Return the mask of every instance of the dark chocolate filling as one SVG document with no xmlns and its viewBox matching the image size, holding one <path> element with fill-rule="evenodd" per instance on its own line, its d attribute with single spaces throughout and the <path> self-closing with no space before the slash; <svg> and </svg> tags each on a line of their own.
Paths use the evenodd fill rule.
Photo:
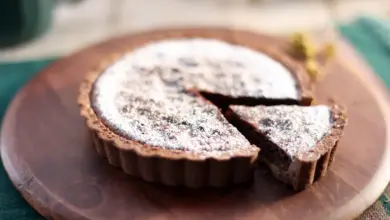
<svg viewBox="0 0 390 220">
<path fill-rule="evenodd" d="M 220 108 L 222 112 L 224 112 L 228 109 L 229 105 L 239 105 L 250 106 L 263 105 L 267 106 L 278 105 L 298 105 L 300 104 L 300 100 L 292 99 L 274 99 L 262 98 L 246 97 L 242 97 L 236 98 L 227 96 L 220 94 L 212 93 L 204 91 L 199 92 L 203 97 L 211 102 L 219 108 Z"/>
</svg>

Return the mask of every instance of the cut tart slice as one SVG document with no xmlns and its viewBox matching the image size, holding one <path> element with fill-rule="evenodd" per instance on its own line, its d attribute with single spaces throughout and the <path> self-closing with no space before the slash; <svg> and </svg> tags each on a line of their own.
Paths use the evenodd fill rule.
<svg viewBox="0 0 390 220">
<path fill-rule="evenodd" d="M 346 117 L 340 107 L 334 106 L 330 108 L 324 105 L 314 106 L 291 106 L 282 105 L 278 106 L 257 106 L 253 107 L 239 106 L 230 106 L 226 113 L 226 117 L 246 136 L 251 143 L 255 144 L 261 148 L 262 153 L 259 157 L 270 169 L 276 178 L 292 186 L 296 190 L 301 190 L 306 188 L 319 178 L 325 175 L 329 166 L 334 159 L 337 144 L 343 133 L 343 129 L 347 122 Z"/>
<path fill-rule="evenodd" d="M 281 104 L 308 104 L 311 99 L 304 75 L 298 66 L 293 64 L 286 56 L 273 52 L 255 50 L 238 45 L 227 35 L 221 35 L 220 39 L 226 37 L 226 41 L 202 38 L 202 31 L 191 37 L 189 33 L 163 31 L 145 34 L 144 38 L 139 36 L 128 53 L 121 57 L 103 62 L 100 68 L 88 75 L 81 87 L 79 101 L 81 105 L 81 113 L 84 117 L 95 141 L 95 148 L 101 155 L 106 156 L 112 165 L 121 167 L 125 172 L 151 182 L 158 182 L 168 185 L 182 185 L 190 187 L 215 186 L 219 187 L 247 182 L 253 178 L 253 168 L 260 149 L 252 144 L 232 125 L 226 120 L 220 110 L 230 103 L 239 103 L 239 99 L 246 98 L 253 104 L 265 101 Z M 252 42 L 255 48 L 260 48 L 261 42 Z M 222 99 L 214 97 L 226 97 Z"/>
</svg>

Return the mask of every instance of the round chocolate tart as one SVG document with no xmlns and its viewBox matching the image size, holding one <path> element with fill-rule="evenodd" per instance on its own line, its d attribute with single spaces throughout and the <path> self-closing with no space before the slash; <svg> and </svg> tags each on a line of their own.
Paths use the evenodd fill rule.
<svg viewBox="0 0 390 220">
<path fill-rule="evenodd" d="M 259 42 L 257 46 L 249 48 L 238 44 L 230 37 L 222 38 L 209 37 L 196 34 L 185 36 L 181 33 L 171 32 L 150 37 L 141 43 L 132 45 L 126 53 L 111 57 L 88 76 L 82 85 L 79 100 L 81 111 L 91 132 L 97 152 L 107 158 L 111 165 L 120 167 L 127 173 L 150 182 L 158 182 L 168 185 L 181 185 L 192 187 L 213 186 L 218 187 L 247 182 L 252 179 L 254 164 L 259 152 L 259 148 L 251 144 L 246 138 L 223 114 L 229 105 L 309 105 L 311 101 L 309 81 L 298 65 L 282 54 L 274 51 Z"/>
</svg>

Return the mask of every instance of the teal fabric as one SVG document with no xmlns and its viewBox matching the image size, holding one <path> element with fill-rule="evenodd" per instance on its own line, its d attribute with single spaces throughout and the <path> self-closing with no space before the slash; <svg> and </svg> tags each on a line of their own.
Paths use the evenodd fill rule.
<svg viewBox="0 0 390 220">
<path fill-rule="evenodd" d="M 339 29 L 342 34 L 361 54 L 372 67 L 387 86 L 390 87 L 390 22 L 386 23 L 369 17 L 363 17 L 349 24 L 341 25 Z M 41 60 L 12 63 L 0 63 L 0 123 L 9 102 L 18 90 L 32 77 L 40 70 L 55 59 L 49 59 L 45 60 Z M 22 198 L 9 181 L 1 164 L 0 165 L 0 220 L 35 220 L 42 219 Z M 376 203 L 362 214 L 358 219 L 367 220 L 379 220 L 390 219 L 390 204 L 389 199 L 390 191 L 389 187 L 381 196 Z"/>
<path fill-rule="evenodd" d="M 387 87 L 390 87 L 390 20 L 388 23 L 373 18 L 367 17 L 363 17 L 351 23 L 340 27 L 340 32 L 355 48 L 366 60 L 370 64 L 373 69 L 384 82 Z"/>
<path fill-rule="evenodd" d="M 53 61 L 53 59 L 46 60 L 32 61 L 27 62 L 15 63 L 0 63 L 0 124 L 4 114 L 6 110 L 7 105 L 11 100 L 17 91 L 32 77 L 40 70 L 49 63 Z"/>
</svg>

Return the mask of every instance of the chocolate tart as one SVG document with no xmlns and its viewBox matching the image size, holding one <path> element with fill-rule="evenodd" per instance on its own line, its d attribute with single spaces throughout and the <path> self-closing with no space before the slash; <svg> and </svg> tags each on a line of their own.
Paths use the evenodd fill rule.
<svg viewBox="0 0 390 220">
<path fill-rule="evenodd" d="M 260 149 L 252 144 L 224 117 L 222 111 L 231 104 L 255 105 L 260 104 L 290 104 L 307 105 L 311 103 L 310 83 L 306 75 L 299 66 L 282 53 L 274 51 L 257 41 L 243 42 L 225 34 L 214 33 L 209 31 L 171 31 L 152 32 L 138 35 L 125 53 L 113 56 L 102 62 L 100 67 L 88 74 L 81 86 L 79 100 L 81 112 L 91 133 L 97 152 L 108 159 L 110 164 L 121 168 L 127 173 L 150 182 L 156 182 L 174 186 L 200 187 L 209 186 L 219 187 L 248 182 L 253 178 L 253 168 Z"/>
<path fill-rule="evenodd" d="M 337 144 L 343 133 L 343 129 L 347 123 L 347 119 L 343 109 L 336 105 L 329 107 L 324 105 L 312 106 L 290 106 L 281 105 L 277 106 L 257 106 L 253 107 L 241 106 L 230 106 L 225 115 L 251 142 L 262 148 L 262 153 L 258 158 L 268 166 L 275 177 L 285 183 L 291 185 L 294 189 L 299 191 L 304 189 L 326 174 L 328 168 L 334 159 Z"/>
</svg>

